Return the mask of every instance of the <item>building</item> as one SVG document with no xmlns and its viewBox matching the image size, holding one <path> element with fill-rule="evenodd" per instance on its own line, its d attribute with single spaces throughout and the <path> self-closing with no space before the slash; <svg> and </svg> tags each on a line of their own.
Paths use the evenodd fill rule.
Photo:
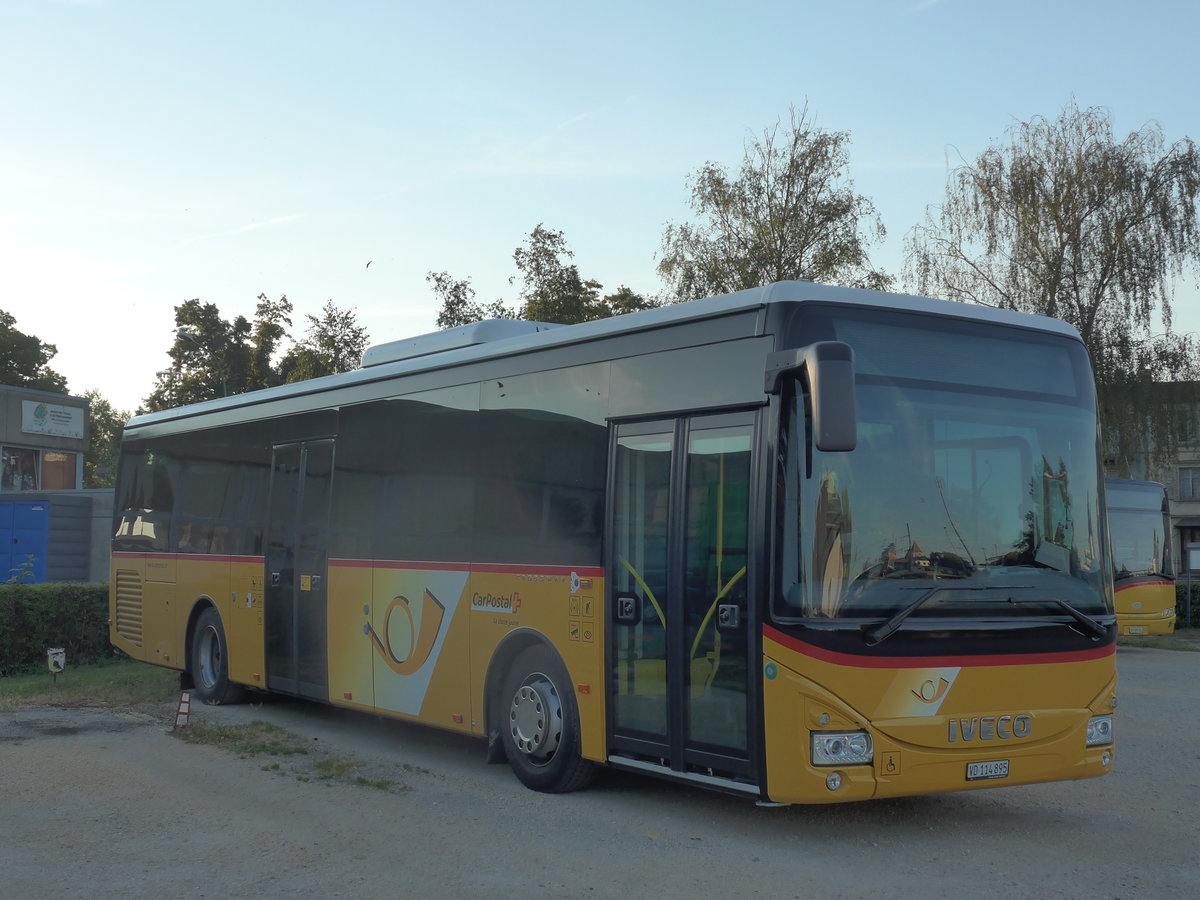
<svg viewBox="0 0 1200 900">
<path fill-rule="evenodd" d="M 1182 577 L 1190 568 L 1195 575 L 1200 575 L 1200 561 L 1195 553 L 1188 554 L 1188 547 L 1200 547 L 1200 441 L 1192 440 L 1181 445 L 1173 469 L 1161 479 L 1167 488 L 1175 540 L 1173 549 L 1177 565 L 1177 571 Z"/>
<path fill-rule="evenodd" d="M 61 394 L 15 387 L 0 386 L 0 459 L 2 466 L 0 477 L 0 493 L 52 490 L 79 490 L 83 484 L 83 460 L 88 447 L 88 399 Z"/>
<path fill-rule="evenodd" d="M 24 581 L 103 581 L 108 579 L 108 541 L 111 524 L 112 490 L 83 490 L 84 459 L 89 443 L 89 399 L 57 393 L 0 385 L 0 582 L 14 578 Z"/>
<path fill-rule="evenodd" d="M 1200 548 L 1200 407 L 1192 402 L 1197 385 L 1191 382 L 1159 383 L 1157 389 L 1179 398 L 1178 410 L 1191 410 L 1191 415 L 1182 415 L 1176 452 L 1168 463 L 1155 462 L 1148 452 L 1140 453 L 1130 461 L 1128 477 L 1162 483 L 1167 490 L 1172 528 L 1172 555 L 1177 575 L 1181 578 L 1187 577 L 1190 561 L 1193 580 L 1200 578 L 1200 552 L 1188 553 L 1189 547 Z M 1106 460 L 1107 475 L 1123 477 L 1111 460 Z"/>
</svg>

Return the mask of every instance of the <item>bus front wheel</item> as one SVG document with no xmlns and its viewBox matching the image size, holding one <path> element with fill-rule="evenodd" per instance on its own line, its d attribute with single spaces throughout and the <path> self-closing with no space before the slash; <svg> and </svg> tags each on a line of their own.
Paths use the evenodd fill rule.
<svg viewBox="0 0 1200 900">
<path fill-rule="evenodd" d="M 220 617 L 216 610 L 209 606 L 198 618 L 193 636 L 191 658 L 192 679 L 194 684 L 193 691 L 202 702 L 212 705 L 239 703 L 244 697 L 244 687 L 230 681 L 228 675 L 228 661 L 227 644 Z"/>
<path fill-rule="evenodd" d="M 553 653 L 541 646 L 531 646 L 518 654 L 507 674 L 501 696 L 503 702 L 500 727 L 501 738 L 509 764 L 519 780 L 533 790 L 554 793 L 573 791 L 585 787 L 595 775 L 595 765 L 580 756 L 581 739 L 577 708 L 567 673 Z"/>
</svg>

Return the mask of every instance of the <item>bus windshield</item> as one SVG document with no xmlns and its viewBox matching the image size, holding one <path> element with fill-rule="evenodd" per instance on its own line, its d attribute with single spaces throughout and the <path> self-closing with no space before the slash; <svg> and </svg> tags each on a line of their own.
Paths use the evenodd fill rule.
<svg viewBox="0 0 1200 900">
<path fill-rule="evenodd" d="M 1117 579 L 1135 576 L 1155 576 L 1172 577 L 1173 570 L 1167 537 L 1168 523 L 1164 509 L 1165 502 L 1165 489 L 1162 485 L 1148 482 L 1132 482 L 1110 479 L 1107 483 L 1107 501 L 1114 571 Z"/>
<path fill-rule="evenodd" d="M 1111 607 L 1090 370 L 1082 346 L 1067 339 L 1035 332 L 897 315 L 882 321 L 839 311 L 835 316 L 810 315 L 802 323 L 803 340 L 844 340 L 855 352 L 858 444 L 852 452 L 824 453 L 812 446 L 801 390 L 795 385 L 785 412 L 780 455 L 780 579 L 774 610 L 777 621 L 908 619 L 968 620 L 1110 615 Z"/>
</svg>

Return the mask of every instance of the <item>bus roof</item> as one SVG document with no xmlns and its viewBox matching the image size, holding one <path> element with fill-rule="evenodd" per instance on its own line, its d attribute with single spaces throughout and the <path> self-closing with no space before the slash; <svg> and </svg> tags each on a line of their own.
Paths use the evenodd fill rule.
<svg viewBox="0 0 1200 900">
<path fill-rule="evenodd" d="M 889 309 L 948 318 L 966 319 L 1058 334 L 1078 340 L 1078 333 L 1072 326 L 1057 319 L 970 304 L 887 292 L 824 285 L 806 281 L 784 281 L 757 288 L 568 326 L 517 320 L 493 320 L 373 346 L 364 353 L 362 369 L 136 416 L 126 426 L 132 428 L 290 398 L 427 371 L 697 321 L 764 309 L 772 304 L 817 303 Z M 759 334 L 766 317 L 759 316 Z"/>
</svg>

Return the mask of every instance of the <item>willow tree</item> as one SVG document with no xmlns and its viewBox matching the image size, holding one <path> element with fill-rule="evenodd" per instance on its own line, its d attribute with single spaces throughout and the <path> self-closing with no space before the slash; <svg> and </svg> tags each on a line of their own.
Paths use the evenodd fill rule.
<svg viewBox="0 0 1200 900">
<path fill-rule="evenodd" d="M 1160 125 L 1150 122 L 1118 142 L 1108 111 L 1100 108 L 1081 110 L 1073 100 L 1054 120 L 1038 117 L 1016 124 L 972 163 L 955 169 L 949 174 L 945 204 L 927 211 L 925 223 L 912 230 L 906 242 L 906 278 L 917 293 L 1061 318 L 1079 329 L 1096 373 L 1108 465 L 1123 475 L 1139 455 L 1160 466 L 1175 455 L 1182 426 L 1197 399 L 1196 337 L 1173 332 L 1171 319 L 1175 285 L 1200 262 L 1200 234 L 1196 203 L 1200 185 L 1200 154 L 1190 138 L 1166 145 Z"/>
<path fill-rule="evenodd" d="M 786 125 L 782 120 L 745 142 L 743 158 L 735 175 L 718 163 L 708 162 L 689 177 L 690 205 L 698 220 L 692 224 L 667 224 L 658 271 L 679 301 L 761 286 L 785 279 L 800 279 L 852 286 L 884 288 L 892 279 L 871 267 L 868 248 L 887 234 L 871 201 L 855 192 L 848 174 L 849 132 L 817 129 L 805 109 L 792 108 Z"/>
</svg>

